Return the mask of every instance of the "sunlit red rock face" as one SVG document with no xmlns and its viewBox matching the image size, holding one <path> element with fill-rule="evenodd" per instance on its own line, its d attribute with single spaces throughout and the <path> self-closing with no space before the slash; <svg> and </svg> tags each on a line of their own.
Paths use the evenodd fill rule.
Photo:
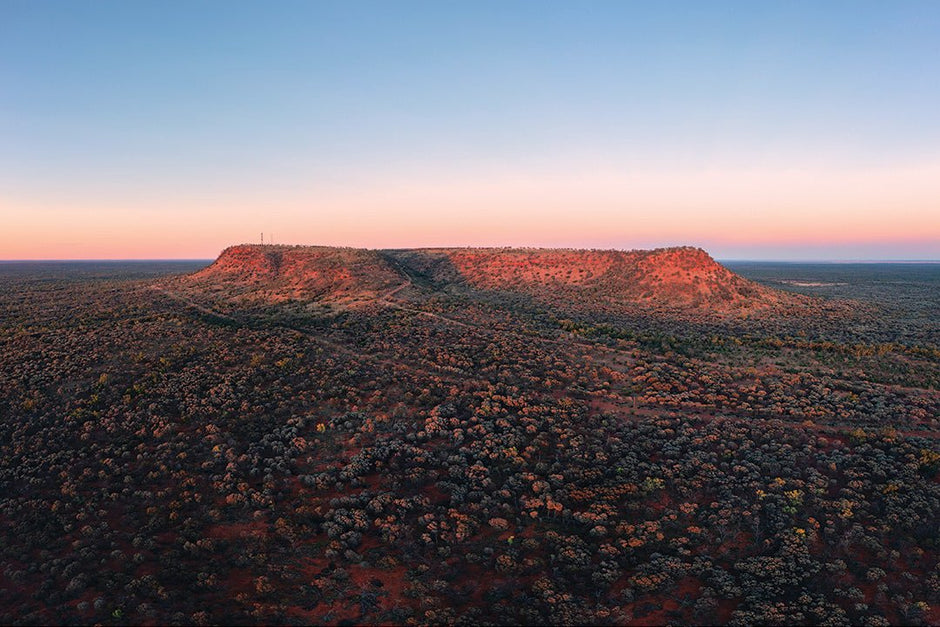
<svg viewBox="0 0 940 627">
<path fill-rule="evenodd" d="M 396 271 L 375 251 L 349 248 L 240 245 L 227 248 L 212 265 L 188 277 L 183 281 L 189 286 L 216 292 L 224 291 L 232 295 L 246 296 L 254 300 L 277 302 L 292 299 L 338 301 L 374 298 L 402 283 L 403 277 Z"/>
<path fill-rule="evenodd" d="M 802 297 L 767 288 L 737 275 L 715 261 L 704 251 L 698 248 L 682 247 L 623 253 L 622 264 L 614 274 L 613 285 L 615 293 L 629 294 L 637 300 L 663 305 L 672 305 L 720 311 L 742 310 L 749 311 L 801 304 L 806 300 Z"/>
<path fill-rule="evenodd" d="M 458 277 L 477 289 L 515 291 L 547 299 L 580 301 L 584 305 L 625 306 L 647 308 L 704 311 L 745 314 L 804 306 L 809 302 L 807 298 L 764 287 L 735 274 L 716 262 L 704 250 L 689 247 L 634 251 L 545 249 L 442 249 L 410 252 L 409 263 L 418 262 L 421 252 L 437 261 L 424 264 L 424 271 L 430 271 L 438 281 Z"/>
<path fill-rule="evenodd" d="M 290 299 L 344 302 L 373 302 L 415 280 L 430 289 L 464 289 L 520 293 L 559 308 L 592 308 L 606 310 L 644 310 L 741 315 L 788 310 L 808 305 L 807 298 L 767 288 L 736 275 L 713 260 L 702 249 L 686 247 L 636 251 L 556 249 L 418 249 L 378 251 L 348 248 L 240 245 L 226 249 L 212 265 L 183 280 L 186 285 L 208 292 L 278 303 Z"/>
</svg>

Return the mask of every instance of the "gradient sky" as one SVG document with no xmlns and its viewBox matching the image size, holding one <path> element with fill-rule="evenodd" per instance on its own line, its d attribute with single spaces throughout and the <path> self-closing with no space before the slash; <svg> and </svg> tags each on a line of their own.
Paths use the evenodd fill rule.
<svg viewBox="0 0 940 627">
<path fill-rule="evenodd" d="M 227 245 L 259 240 L 261 231 L 279 243 L 396 247 L 451 245 L 514 245 L 633 248 L 685 244 L 701 246 L 719 258 L 782 259 L 940 259 L 940 2 L 527 2 L 493 1 L 193 2 L 0 0 L 0 259 L 103 258 L 211 258 Z"/>
</svg>

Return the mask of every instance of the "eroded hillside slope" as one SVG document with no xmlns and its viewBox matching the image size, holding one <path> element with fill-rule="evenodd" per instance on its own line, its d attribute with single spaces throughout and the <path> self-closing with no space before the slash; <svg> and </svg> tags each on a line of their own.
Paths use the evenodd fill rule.
<svg viewBox="0 0 940 627">
<path fill-rule="evenodd" d="M 213 264 L 202 270 L 179 280 L 180 286 L 198 290 L 210 295 L 225 298 L 239 297 L 251 302 L 275 303 L 291 300 L 315 300 L 350 303 L 371 300 L 401 284 L 404 278 L 387 263 L 378 252 L 366 249 L 308 246 L 237 245 L 224 250 Z"/>
</svg>

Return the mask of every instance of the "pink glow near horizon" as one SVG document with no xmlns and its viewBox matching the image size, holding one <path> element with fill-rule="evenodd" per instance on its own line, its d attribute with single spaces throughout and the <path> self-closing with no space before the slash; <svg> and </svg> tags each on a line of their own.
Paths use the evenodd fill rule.
<svg viewBox="0 0 940 627">
<path fill-rule="evenodd" d="M 855 170 L 728 168 L 673 172 L 639 171 L 625 173 L 593 168 L 530 172 L 523 175 L 492 171 L 458 176 L 447 173 L 407 173 L 374 180 L 274 192 L 242 190 L 197 197 L 181 193 L 149 198 L 105 194 L 83 195 L 81 200 L 51 194 L 41 199 L 0 199 L 6 221 L 0 240 L 0 259 L 211 258 L 227 245 L 258 241 L 263 230 L 278 243 L 344 245 L 378 248 L 434 246 L 546 246 L 631 248 L 687 244 L 702 246 L 718 257 L 743 247 L 810 248 L 823 252 L 827 245 L 854 245 L 856 250 L 872 249 L 872 257 L 940 258 L 940 165 L 932 163 L 911 167 Z"/>
</svg>

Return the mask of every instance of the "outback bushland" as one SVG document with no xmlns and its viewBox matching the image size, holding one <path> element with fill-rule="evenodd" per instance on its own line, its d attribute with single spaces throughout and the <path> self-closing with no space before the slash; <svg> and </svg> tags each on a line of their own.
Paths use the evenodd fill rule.
<svg viewBox="0 0 940 627">
<path fill-rule="evenodd" d="M 0 267 L 0 622 L 18 624 L 360 624 L 935 624 L 940 622 L 940 423 L 940 294 L 899 283 L 887 300 L 862 291 L 824 300 L 743 279 L 695 248 L 626 252 L 528 249 L 357 250 L 316 247 L 238 246 L 225 251 L 215 264 L 187 275 L 172 267 L 110 266 L 85 272 Z"/>
</svg>

